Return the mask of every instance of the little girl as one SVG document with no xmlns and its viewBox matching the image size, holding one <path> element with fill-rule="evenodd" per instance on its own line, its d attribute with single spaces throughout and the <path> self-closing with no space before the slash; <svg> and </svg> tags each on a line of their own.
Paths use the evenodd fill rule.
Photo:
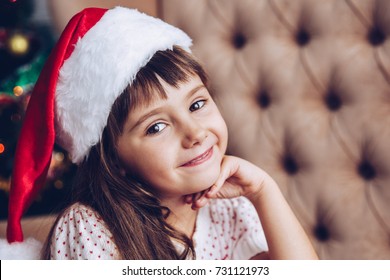
<svg viewBox="0 0 390 280">
<path fill-rule="evenodd" d="M 31 98 L 17 151 L 11 195 L 8 234 L 8 242 L 23 241 L 20 224 L 21 216 L 43 183 L 55 138 L 68 152 L 73 162 L 79 165 L 72 195 L 72 202 L 58 217 L 41 252 L 44 259 L 294 259 L 317 259 L 316 255 L 306 235 L 284 199 L 277 185 L 263 170 L 240 158 L 225 155 L 227 144 L 227 128 L 209 92 L 207 77 L 203 69 L 190 53 L 191 40 L 182 31 L 159 20 L 133 10 L 118 7 L 111 10 L 92 8 L 80 12 L 69 22 L 39 79 Z"/>
</svg>

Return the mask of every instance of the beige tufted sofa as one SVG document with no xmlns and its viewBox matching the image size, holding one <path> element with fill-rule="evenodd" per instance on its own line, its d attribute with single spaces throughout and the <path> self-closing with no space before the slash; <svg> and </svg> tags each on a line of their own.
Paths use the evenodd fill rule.
<svg viewBox="0 0 390 280">
<path fill-rule="evenodd" d="M 156 15 L 186 31 L 194 40 L 194 52 L 204 64 L 211 78 L 213 90 L 229 128 L 229 153 L 243 157 L 262 167 L 275 178 L 291 206 L 310 237 L 321 259 L 390 259 L 390 41 L 386 39 L 390 34 L 390 1 L 383 0 L 161 0 L 151 1 L 148 12 Z"/>
</svg>

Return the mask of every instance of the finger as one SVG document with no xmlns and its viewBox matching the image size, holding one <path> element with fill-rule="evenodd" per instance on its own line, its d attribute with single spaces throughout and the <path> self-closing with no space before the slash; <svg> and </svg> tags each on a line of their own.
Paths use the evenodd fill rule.
<svg viewBox="0 0 390 280">
<path fill-rule="evenodd" d="M 227 179 L 229 178 L 237 171 L 238 167 L 234 162 L 227 157 L 225 157 L 223 161 L 222 161 L 220 174 L 218 178 L 214 184 L 210 189 L 209 194 L 211 195 L 215 195 L 220 189 L 224 184 Z"/>
<path fill-rule="evenodd" d="M 188 204 L 192 204 L 193 203 L 193 199 L 192 195 L 189 195 L 186 200 L 187 205 Z"/>
<path fill-rule="evenodd" d="M 185 204 L 191 204 L 198 200 L 201 197 L 205 195 L 205 194 L 208 190 L 209 189 L 205 190 L 204 191 L 190 194 L 184 195 L 183 199 Z"/>
<path fill-rule="evenodd" d="M 196 210 L 197 209 L 204 207 L 209 201 L 209 199 L 203 196 L 203 197 L 200 198 L 192 204 L 192 209 Z"/>
<path fill-rule="evenodd" d="M 215 184 L 213 186 L 209 188 L 208 193 L 207 191 L 206 196 L 207 198 L 211 198 L 213 197 L 218 193 L 219 189 Z"/>
<path fill-rule="evenodd" d="M 193 209 L 200 208 L 206 205 L 208 201 L 208 198 L 207 200 L 206 195 L 209 189 L 207 189 L 199 193 L 198 194 L 196 199 L 193 203 L 192 207 Z"/>
<path fill-rule="evenodd" d="M 193 203 L 198 200 L 201 195 L 201 193 L 199 192 L 195 193 L 194 193 L 188 196 L 190 196 L 190 203 Z"/>
<path fill-rule="evenodd" d="M 229 160 L 229 158 L 225 158 L 222 163 L 221 166 L 221 170 L 220 175 L 214 185 L 215 185 L 217 189 L 221 188 L 225 181 L 233 174 L 233 170 L 232 161 Z"/>
<path fill-rule="evenodd" d="M 184 201 L 184 203 L 189 204 L 191 204 L 193 199 L 192 194 L 188 194 L 190 195 L 185 195 L 183 199 Z"/>
<path fill-rule="evenodd" d="M 193 203 L 200 199 L 203 195 L 205 191 L 201 191 L 203 192 L 198 192 L 194 194 L 193 195 L 193 199 L 192 201 Z"/>
</svg>

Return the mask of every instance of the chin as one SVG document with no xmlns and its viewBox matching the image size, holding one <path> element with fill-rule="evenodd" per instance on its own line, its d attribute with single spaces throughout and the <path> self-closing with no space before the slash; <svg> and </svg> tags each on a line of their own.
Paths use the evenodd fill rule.
<svg viewBox="0 0 390 280">
<path fill-rule="evenodd" d="M 207 174 L 201 175 L 201 178 L 197 178 L 188 182 L 188 189 L 192 190 L 191 193 L 195 193 L 200 192 L 206 190 L 212 186 L 215 183 L 219 176 L 219 172 L 215 172 L 214 174 Z"/>
</svg>

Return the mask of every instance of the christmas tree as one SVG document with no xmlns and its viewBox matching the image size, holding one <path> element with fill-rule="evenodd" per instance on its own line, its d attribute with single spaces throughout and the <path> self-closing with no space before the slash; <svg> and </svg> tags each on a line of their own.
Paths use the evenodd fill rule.
<svg viewBox="0 0 390 280">
<path fill-rule="evenodd" d="M 31 17 L 34 10 L 34 2 L 30 0 L 0 0 L 0 7 L 0 219 L 6 219 L 8 212 L 8 201 L 14 154 L 24 115 L 32 90 L 47 57 L 54 43 L 50 26 L 32 22 Z M 66 153 L 59 147 L 55 147 L 48 175 L 47 183 L 38 197 L 34 202 L 26 215 L 44 214 L 58 211 L 67 199 L 75 168 L 70 162 Z"/>
</svg>

